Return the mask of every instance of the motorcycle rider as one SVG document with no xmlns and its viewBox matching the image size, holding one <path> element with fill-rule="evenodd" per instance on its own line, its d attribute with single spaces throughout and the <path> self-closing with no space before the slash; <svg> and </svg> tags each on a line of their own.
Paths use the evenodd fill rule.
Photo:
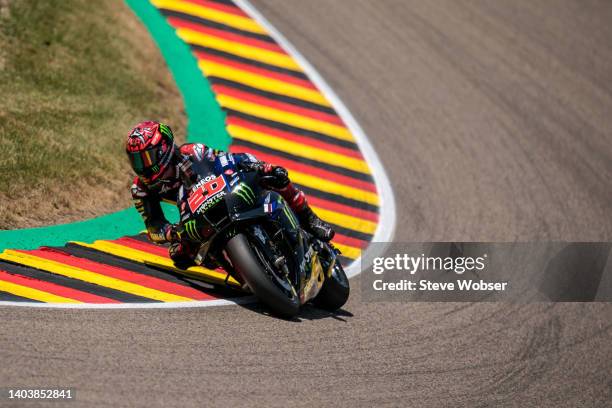
<svg viewBox="0 0 612 408">
<path fill-rule="evenodd" d="M 170 224 L 164 215 L 160 204 L 162 200 L 175 204 L 181 186 L 193 180 L 192 165 L 205 160 L 214 161 L 217 155 L 226 153 L 198 143 L 190 143 L 179 146 L 175 144 L 172 131 L 168 125 L 154 121 L 144 121 L 135 126 L 128 134 L 126 149 L 132 168 L 137 175 L 134 179 L 131 189 L 132 199 L 145 224 L 149 238 L 156 243 L 170 243 L 169 254 L 177 266 L 184 267 L 192 265 L 199 247 L 180 235 L 180 224 Z M 265 187 L 278 192 L 286 201 L 297 216 L 303 228 L 322 241 L 329 241 L 334 237 L 334 232 L 330 225 L 319 218 L 308 205 L 304 193 L 293 185 L 288 176 L 287 170 L 282 167 L 259 161 L 253 155 L 246 153 L 235 153 L 231 155 L 239 168 L 256 171 L 265 178 Z"/>
</svg>

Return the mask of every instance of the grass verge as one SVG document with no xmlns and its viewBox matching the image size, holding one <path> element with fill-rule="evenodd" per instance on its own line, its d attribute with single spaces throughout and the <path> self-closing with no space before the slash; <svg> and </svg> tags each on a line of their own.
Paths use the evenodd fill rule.
<svg viewBox="0 0 612 408">
<path fill-rule="evenodd" d="M 0 110 L 0 229 L 22 228 L 68 222 L 108 213 L 129 206 L 130 170 L 123 151 L 123 141 L 131 125 L 143 119 L 153 118 L 169 122 L 177 134 L 183 135 L 186 121 L 181 98 L 159 52 L 147 33 L 124 3 L 116 0 L 59 0 L 42 2 L 35 0 L 0 0 Z"/>
</svg>

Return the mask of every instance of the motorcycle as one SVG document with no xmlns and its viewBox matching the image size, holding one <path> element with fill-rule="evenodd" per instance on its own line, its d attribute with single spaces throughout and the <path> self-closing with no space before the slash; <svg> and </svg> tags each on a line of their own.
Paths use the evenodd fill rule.
<svg viewBox="0 0 612 408">
<path fill-rule="evenodd" d="M 222 267 L 241 284 L 243 289 L 251 292 L 277 315 L 287 318 L 297 315 L 302 305 L 311 302 L 316 306 L 332 311 L 341 308 L 347 300 L 350 292 L 348 279 L 338 258 L 339 252 L 331 243 L 322 242 L 301 228 L 296 216 L 281 195 L 264 187 L 266 178 L 255 171 L 239 167 L 230 152 L 216 157 L 214 161 L 194 163 L 191 170 L 193 175 L 190 183 L 184 183 L 179 194 L 178 204 L 181 215 L 181 235 L 200 246 L 194 263 L 211 268 Z"/>
</svg>

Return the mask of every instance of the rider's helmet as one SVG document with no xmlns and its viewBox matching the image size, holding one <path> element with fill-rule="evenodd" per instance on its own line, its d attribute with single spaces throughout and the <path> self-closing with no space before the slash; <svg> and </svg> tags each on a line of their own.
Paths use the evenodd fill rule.
<svg viewBox="0 0 612 408">
<path fill-rule="evenodd" d="M 170 166 L 176 150 L 174 139 L 171 129 L 167 125 L 154 121 L 144 121 L 135 126 L 128 135 L 126 143 L 126 150 L 132 167 L 136 174 L 146 183 L 153 183 L 163 175 Z"/>
</svg>

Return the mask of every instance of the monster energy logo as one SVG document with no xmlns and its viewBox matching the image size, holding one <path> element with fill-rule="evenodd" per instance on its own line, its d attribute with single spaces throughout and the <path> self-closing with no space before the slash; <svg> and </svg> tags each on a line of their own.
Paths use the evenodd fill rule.
<svg viewBox="0 0 612 408">
<path fill-rule="evenodd" d="M 195 220 L 189 220 L 185 225 L 185 229 L 190 239 L 195 240 L 193 241 L 198 241 L 202 239 L 198 231 Z"/>
<path fill-rule="evenodd" d="M 288 208 L 287 206 L 283 206 L 283 210 L 286 216 L 289 220 L 290 221 L 293 228 L 297 228 L 297 224 L 295 219 L 292 213 Z"/>
<path fill-rule="evenodd" d="M 287 204 L 283 198 L 279 195 L 277 199 L 277 201 L 278 205 L 282 205 L 283 210 L 286 216 L 290 222 L 293 228 L 297 228 L 298 223 L 292 211 L 288 208 Z"/>
<path fill-rule="evenodd" d="M 173 138 L 173 136 L 172 132 L 168 126 L 164 124 L 160 124 L 159 126 L 161 133 L 165 135 L 170 138 Z"/>
<path fill-rule="evenodd" d="M 255 203 L 255 195 L 252 189 L 248 185 L 241 183 L 234 191 L 241 199 L 247 203 L 247 204 L 252 205 Z"/>
</svg>

